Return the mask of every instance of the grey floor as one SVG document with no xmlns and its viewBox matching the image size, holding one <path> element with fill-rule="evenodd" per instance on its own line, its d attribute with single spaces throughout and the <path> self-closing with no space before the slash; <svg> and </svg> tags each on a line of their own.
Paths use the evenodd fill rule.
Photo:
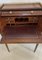
<svg viewBox="0 0 42 60">
<path fill-rule="evenodd" d="M 4 44 L 0 44 L 0 60 L 42 60 L 42 44 L 39 45 L 35 53 L 34 53 L 32 49 L 24 47 L 22 44 L 9 44 L 8 46 L 10 50 L 10 53 L 8 52 Z"/>
</svg>

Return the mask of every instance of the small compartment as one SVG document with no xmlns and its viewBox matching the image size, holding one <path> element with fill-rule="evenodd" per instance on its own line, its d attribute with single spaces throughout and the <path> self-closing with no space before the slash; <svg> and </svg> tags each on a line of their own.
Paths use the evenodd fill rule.
<svg viewBox="0 0 42 60">
<path fill-rule="evenodd" d="M 15 18 L 15 22 L 28 22 L 29 19 L 28 18 L 24 18 L 20 17 L 21 18 Z"/>
<path fill-rule="evenodd" d="M 15 26 L 15 24 L 11 24 L 11 26 Z"/>
<path fill-rule="evenodd" d="M 6 26 L 10 26 L 10 24 L 6 24 Z"/>
</svg>

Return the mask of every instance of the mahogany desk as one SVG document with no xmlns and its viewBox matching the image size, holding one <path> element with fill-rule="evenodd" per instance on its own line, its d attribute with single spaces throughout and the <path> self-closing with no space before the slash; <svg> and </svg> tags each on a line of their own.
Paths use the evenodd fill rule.
<svg viewBox="0 0 42 60">
<path fill-rule="evenodd" d="M 3 37 L 1 41 L 0 42 L 1 44 L 5 43 L 8 50 L 9 51 L 7 44 L 10 43 L 37 43 L 36 47 L 34 51 L 35 51 L 39 43 L 42 43 L 42 5 L 39 3 L 30 3 L 32 4 L 29 3 L 27 4 L 6 4 L 0 5 L 0 33 L 1 33 Z"/>
</svg>

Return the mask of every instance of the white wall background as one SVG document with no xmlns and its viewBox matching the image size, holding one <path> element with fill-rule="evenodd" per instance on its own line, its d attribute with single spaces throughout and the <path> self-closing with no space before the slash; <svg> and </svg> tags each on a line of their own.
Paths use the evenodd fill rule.
<svg viewBox="0 0 42 60">
<path fill-rule="evenodd" d="M 0 0 L 0 4 L 5 3 L 15 3 L 13 4 L 18 3 L 33 3 L 38 2 L 42 3 L 42 0 Z M 22 44 L 22 46 L 23 46 L 30 49 L 34 50 L 35 44 Z"/>
<path fill-rule="evenodd" d="M 35 2 L 33 3 L 37 2 L 41 2 L 42 4 L 42 0 L 0 0 L 0 3 L 15 3 L 13 4 L 18 3 L 30 3 Z"/>
</svg>

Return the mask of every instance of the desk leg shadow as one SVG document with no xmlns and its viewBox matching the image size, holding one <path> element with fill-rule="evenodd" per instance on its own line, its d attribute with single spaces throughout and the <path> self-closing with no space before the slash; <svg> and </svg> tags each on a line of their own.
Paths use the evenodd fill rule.
<svg viewBox="0 0 42 60">
<path fill-rule="evenodd" d="M 9 48 L 7 44 L 5 44 L 6 48 L 7 48 L 8 52 L 10 52 Z"/>
<path fill-rule="evenodd" d="M 35 53 L 39 44 L 36 44 L 34 51 Z"/>
</svg>

